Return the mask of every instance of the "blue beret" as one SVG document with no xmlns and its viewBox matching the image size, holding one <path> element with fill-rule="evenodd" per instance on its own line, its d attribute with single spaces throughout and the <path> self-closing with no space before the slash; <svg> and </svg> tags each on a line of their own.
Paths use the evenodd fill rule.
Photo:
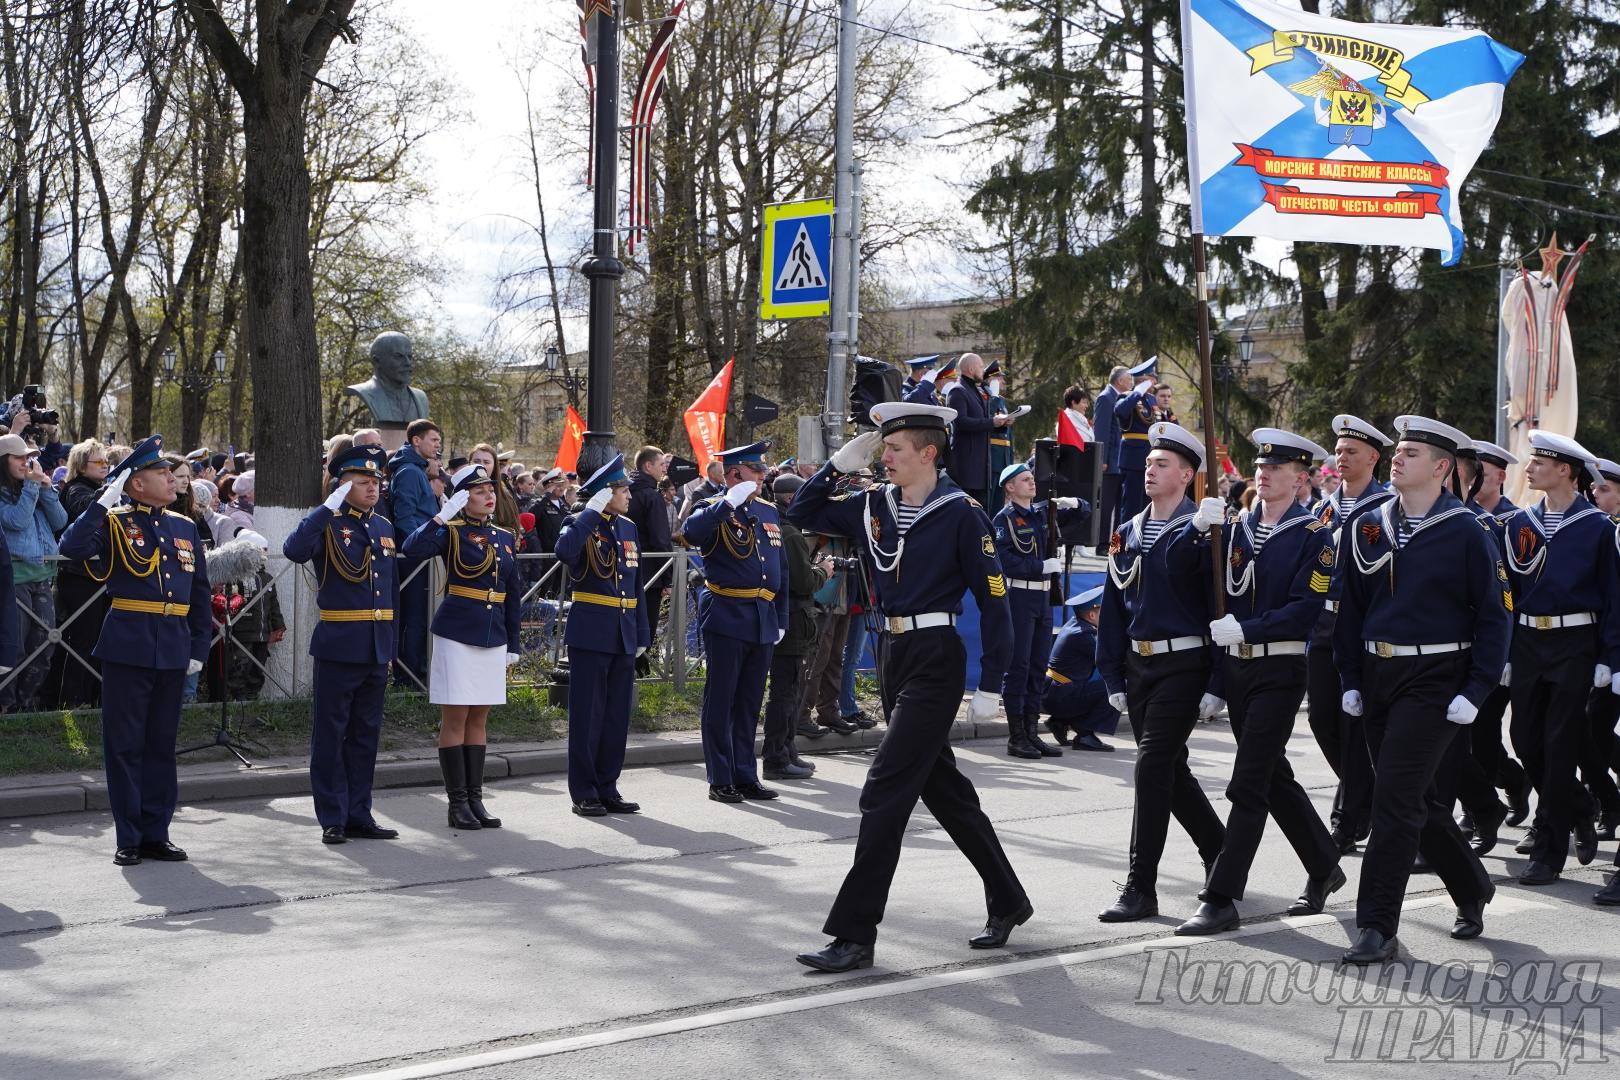
<svg viewBox="0 0 1620 1080">
<path fill-rule="evenodd" d="M 1004 485 L 1015 477 L 1020 473 L 1029 471 L 1029 466 L 1025 463 L 1019 462 L 1007 466 L 1000 472 L 999 483 Z"/>
</svg>

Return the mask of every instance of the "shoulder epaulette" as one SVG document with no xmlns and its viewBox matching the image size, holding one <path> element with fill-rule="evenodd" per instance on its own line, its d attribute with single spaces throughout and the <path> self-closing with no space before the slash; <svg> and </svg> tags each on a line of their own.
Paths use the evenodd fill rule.
<svg viewBox="0 0 1620 1080">
<path fill-rule="evenodd" d="M 132 513 L 135 508 L 133 504 L 121 504 L 108 510 L 109 515 L 114 514 L 125 514 Z"/>
<path fill-rule="evenodd" d="M 163 511 L 166 516 L 171 516 L 179 518 L 188 522 L 192 520 L 189 516 L 178 512 L 167 509 Z"/>
</svg>

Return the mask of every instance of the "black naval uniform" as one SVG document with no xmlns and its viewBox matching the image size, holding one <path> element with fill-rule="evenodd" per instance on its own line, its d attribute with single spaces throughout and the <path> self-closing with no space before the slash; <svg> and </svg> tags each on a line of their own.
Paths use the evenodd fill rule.
<svg viewBox="0 0 1620 1080">
<path fill-rule="evenodd" d="M 1510 623 L 1507 576 L 1486 529 L 1453 493 L 1444 492 L 1404 541 L 1399 534 L 1406 522 L 1396 499 L 1348 525 L 1342 539 L 1344 591 L 1335 632 L 1335 652 L 1346 692 L 1357 691 L 1363 696 L 1363 720 L 1375 770 L 1371 838 L 1361 867 L 1356 926 L 1394 938 L 1415 855 L 1421 851 L 1459 907 L 1486 901 L 1495 891 L 1478 857 L 1470 850 L 1449 810 L 1434 797 L 1432 780 L 1459 727 L 1445 718 L 1450 702 L 1459 694 L 1477 707 L 1499 680 L 1505 662 Z"/>
<path fill-rule="evenodd" d="M 835 499 L 839 473 L 828 463 L 802 487 L 784 516 L 804 530 L 863 540 L 875 569 L 874 580 L 885 629 L 878 643 L 888 729 L 869 770 L 860 798 L 861 820 L 854 860 L 824 925 L 826 934 L 869 946 L 876 940 L 908 820 L 919 798 L 979 873 L 991 918 L 1015 916 L 1029 901 L 969 780 L 957 767 L 948 739 L 964 692 L 965 648 L 954 628 L 964 591 L 971 590 L 979 607 L 983 649 L 978 690 L 997 693 L 1008 658 L 1009 618 L 1004 579 L 987 518 L 980 507 L 943 474 L 903 536 L 898 528 L 899 490 L 890 484 Z"/>
</svg>

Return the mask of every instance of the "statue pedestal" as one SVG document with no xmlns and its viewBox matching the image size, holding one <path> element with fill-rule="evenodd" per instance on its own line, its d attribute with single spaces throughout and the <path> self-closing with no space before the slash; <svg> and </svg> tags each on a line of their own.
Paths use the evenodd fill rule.
<svg viewBox="0 0 1620 1080">
<path fill-rule="evenodd" d="M 405 439 L 406 425 L 374 424 L 381 436 L 383 449 L 390 455 L 404 445 Z"/>
</svg>

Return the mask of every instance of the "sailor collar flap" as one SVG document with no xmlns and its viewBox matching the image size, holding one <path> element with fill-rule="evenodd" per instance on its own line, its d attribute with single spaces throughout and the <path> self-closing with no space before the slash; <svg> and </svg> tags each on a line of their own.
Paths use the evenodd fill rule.
<svg viewBox="0 0 1620 1080">
<path fill-rule="evenodd" d="M 895 572 L 902 559 L 907 538 L 899 535 L 897 488 L 894 484 L 885 484 L 878 492 L 868 492 L 862 508 L 865 539 L 874 561 L 881 572 L 888 573 Z M 920 524 L 942 506 L 968 498 L 966 493 L 953 485 L 942 482 L 936 486 L 912 520 L 907 530 L 908 535 L 912 534 Z M 873 503 L 880 496 L 888 515 L 886 523 L 873 514 Z M 894 531 L 894 549 L 886 552 L 882 546 L 888 539 L 884 534 L 886 525 Z"/>
</svg>

